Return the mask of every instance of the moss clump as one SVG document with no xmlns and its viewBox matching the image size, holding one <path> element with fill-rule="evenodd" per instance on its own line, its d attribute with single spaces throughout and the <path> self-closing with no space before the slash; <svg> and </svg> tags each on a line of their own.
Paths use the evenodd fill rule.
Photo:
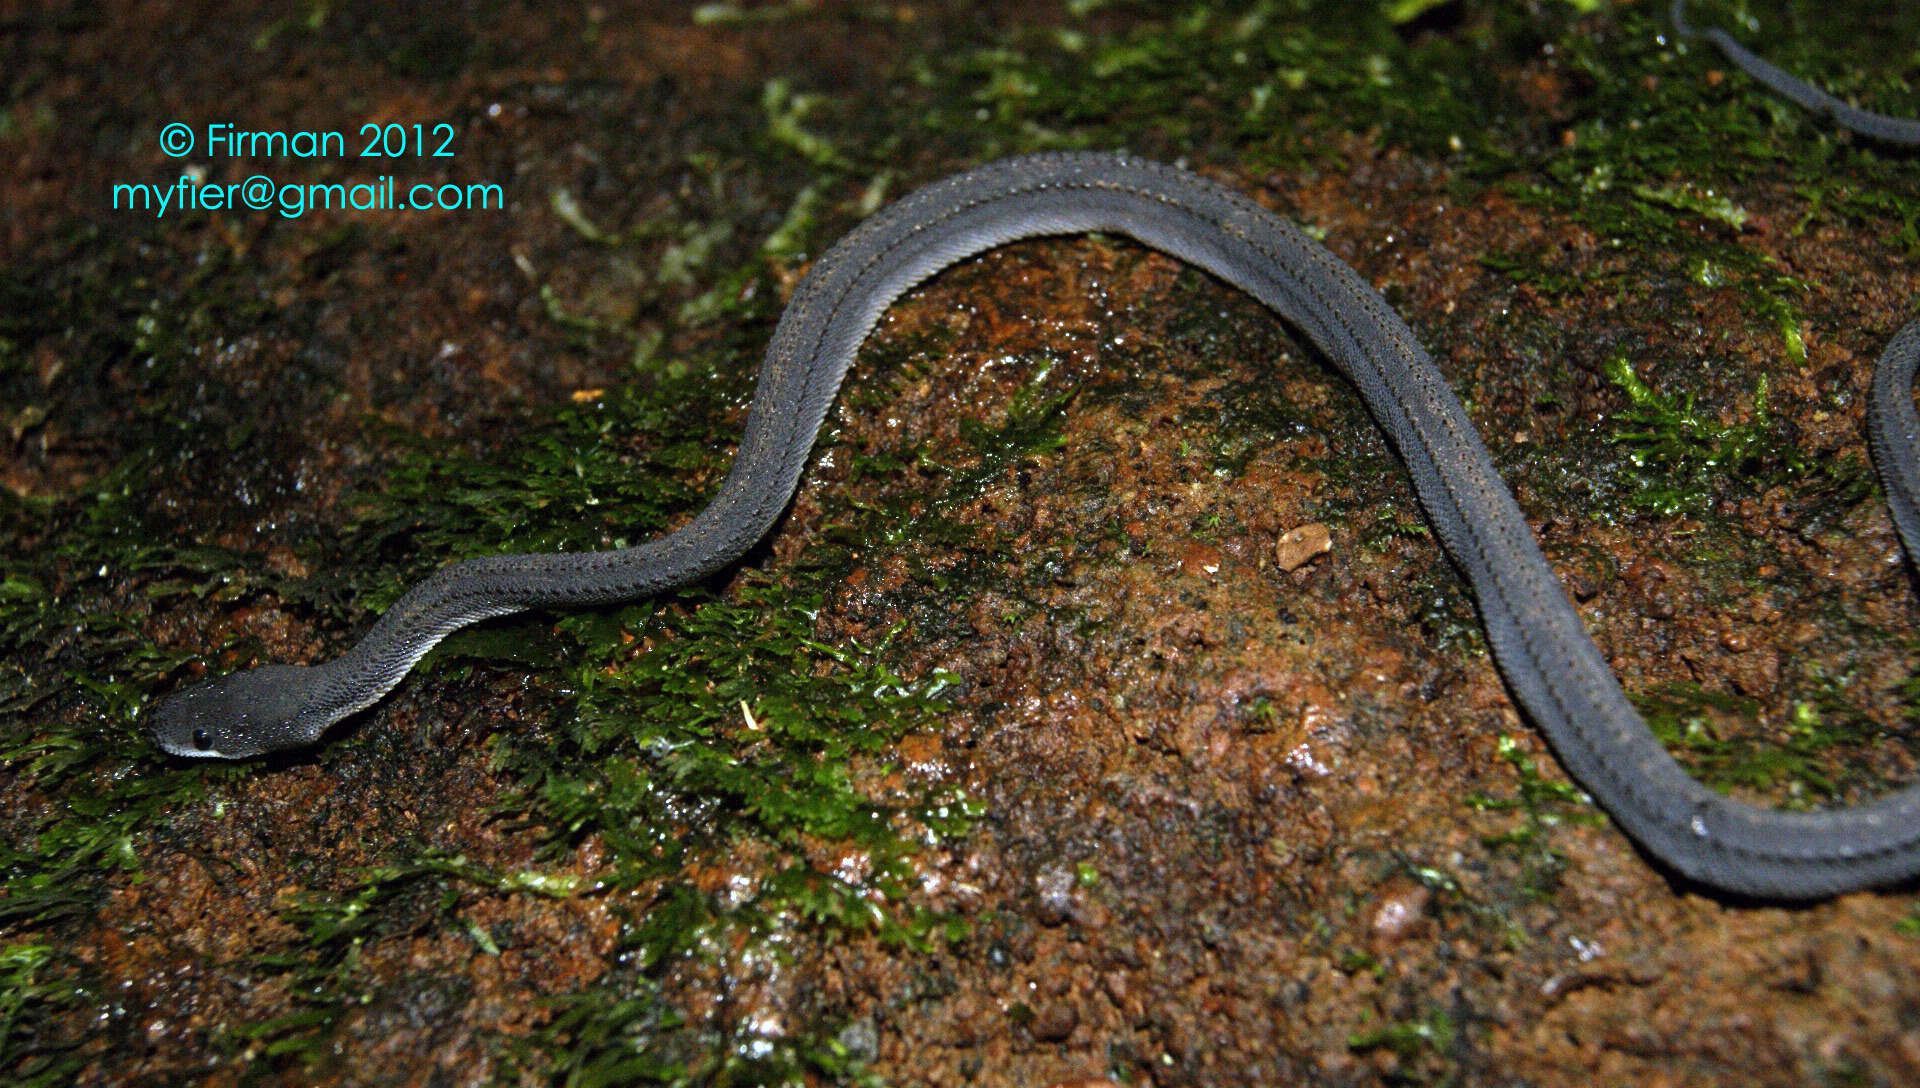
<svg viewBox="0 0 1920 1088">
<path fill-rule="evenodd" d="M 937 731 L 953 676 L 902 677 L 883 664 L 887 643 L 826 645 L 814 636 L 814 617 L 841 567 L 815 556 L 777 577 L 746 570 L 727 591 L 711 585 L 628 606 L 486 625 L 453 636 L 432 655 L 438 668 L 559 667 L 564 677 L 543 695 L 542 733 L 496 735 L 494 764 L 520 786 L 500 807 L 517 821 L 549 829 L 545 849 L 558 860 L 589 839 L 604 858 L 600 892 L 633 891 L 619 940 L 621 966 L 588 988 L 553 1000 L 554 1019 L 508 1056 L 523 1068 L 580 1082 L 788 1082 L 810 1071 L 856 1072 L 857 1060 L 836 1052 L 831 1029 L 797 1024 L 776 1046 L 729 1026 L 687 1022 L 660 977 L 687 955 L 736 962 L 772 955 L 801 926 L 872 932 L 885 941 L 917 945 L 964 932 L 953 919 L 911 906 L 914 853 L 928 842 L 963 835 L 978 811 L 958 792 L 877 785 L 892 771 L 886 753 L 908 731 Z M 558 409 L 520 446 L 482 460 L 421 457 L 397 470 L 388 491 L 371 499 L 347 546 L 376 559 L 339 588 L 371 604 L 392 599 L 422 572 L 423 556 L 623 546 L 655 536 L 676 512 L 698 506 L 730 429 L 724 392 L 689 390 L 710 373 Z M 306 948 L 281 964 L 306 996 L 303 1009 L 232 1033 L 231 1046 L 260 1045 L 291 1068 L 319 1062 L 338 1017 L 366 997 L 353 947 L 405 927 L 460 928 L 473 895 L 569 892 L 428 855 L 373 868 L 336 893 L 300 897 L 284 913 L 306 936 Z M 691 892 L 688 873 L 726 866 L 736 875 L 723 893 Z M 818 857 L 859 857 L 858 872 L 823 867 Z M 422 894 L 440 903 L 422 922 L 416 904 Z"/>
<path fill-rule="evenodd" d="M 87 1057 L 79 1051 L 81 1040 L 63 1018 L 97 997 L 94 988 L 84 983 L 77 958 L 49 944 L 23 941 L 0 945 L 0 1061 L 8 1071 L 9 1083 L 22 1088 L 53 1088 L 73 1083 L 87 1064 Z"/>
<path fill-rule="evenodd" d="M 1525 862 L 1524 888 L 1531 897 L 1544 898 L 1556 888 L 1565 866 L 1565 856 L 1549 841 L 1552 829 L 1564 823 L 1595 825 L 1604 820 L 1585 793 L 1567 781 L 1543 774 L 1523 745 L 1510 736 L 1502 735 L 1496 744 L 1499 757 L 1513 767 L 1517 780 L 1517 793 L 1505 798 L 1477 792 L 1467 798 L 1468 806 L 1478 812 L 1516 812 L 1522 817 L 1519 824 L 1511 829 L 1482 837 L 1487 846 L 1518 849 Z"/>
<path fill-rule="evenodd" d="M 1795 703 L 1783 720 L 1768 720 L 1759 702 L 1686 683 L 1671 684 L 1634 696 L 1635 705 L 1659 739 L 1701 782 L 1722 793 L 1743 791 L 1765 795 L 1784 807 L 1802 810 L 1851 801 L 1853 792 L 1872 792 L 1877 784 L 1869 769 L 1848 755 L 1877 741 L 1884 731 L 1840 698 L 1843 685 L 1815 677 L 1811 697 Z"/>
<path fill-rule="evenodd" d="M 1420 1019 L 1395 1022 L 1352 1034 L 1348 1040 L 1349 1048 L 1359 1053 L 1383 1049 L 1390 1051 L 1403 1061 L 1411 1061 L 1429 1052 L 1446 1053 L 1453 1044 L 1457 1030 L 1452 1018 L 1445 1010 L 1436 1009 Z"/>
<path fill-rule="evenodd" d="M 1777 431 L 1768 406 L 1766 378 L 1757 381 L 1749 420 L 1729 425 L 1705 418 L 1691 394 L 1662 394 L 1642 381 L 1623 352 L 1607 359 L 1606 375 L 1627 397 L 1630 407 L 1617 418 L 1633 429 L 1615 431 L 1610 440 L 1625 448 L 1634 471 L 1627 479 L 1626 501 L 1631 508 L 1661 517 L 1704 514 L 1712 496 L 1736 480 L 1742 488 L 1759 492 L 1776 485 L 1796 481 L 1811 470 L 1810 457 Z"/>
</svg>

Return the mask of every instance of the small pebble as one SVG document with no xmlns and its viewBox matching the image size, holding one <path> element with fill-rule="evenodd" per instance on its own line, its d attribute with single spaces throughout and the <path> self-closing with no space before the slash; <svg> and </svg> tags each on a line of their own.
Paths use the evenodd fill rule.
<svg viewBox="0 0 1920 1088">
<path fill-rule="evenodd" d="M 1387 889 L 1375 908 L 1371 920 L 1372 935 L 1378 944 L 1392 944 L 1425 932 L 1426 911 L 1431 897 L 1430 891 L 1422 885 L 1396 883 Z"/>
<path fill-rule="evenodd" d="M 1035 1039 L 1047 1042 L 1061 1042 L 1070 1037 L 1078 1023 L 1078 1012 L 1071 1004 L 1054 1003 L 1040 1009 L 1029 1027 Z"/>
<path fill-rule="evenodd" d="M 1291 572 L 1303 566 L 1317 556 L 1330 552 L 1332 548 L 1330 532 L 1326 525 L 1317 522 L 1303 525 L 1293 529 L 1280 536 L 1275 547 L 1275 561 L 1282 571 Z"/>
</svg>

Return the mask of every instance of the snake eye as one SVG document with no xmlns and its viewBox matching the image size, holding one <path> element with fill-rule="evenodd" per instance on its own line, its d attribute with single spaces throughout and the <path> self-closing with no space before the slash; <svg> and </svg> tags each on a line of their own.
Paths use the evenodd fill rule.
<svg viewBox="0 0 1920 1088">
<path fill-rule="evenodd" d="M 212 737 L 206 729 L 195 729 L 192 735 L 192 743 L 197 751 L 209 751 L 212 747 Z"/>
</svg>

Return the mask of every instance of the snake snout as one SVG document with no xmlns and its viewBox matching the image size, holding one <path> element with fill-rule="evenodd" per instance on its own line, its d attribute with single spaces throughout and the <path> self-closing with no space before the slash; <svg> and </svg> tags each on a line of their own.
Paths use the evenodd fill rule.
<svg viewBox="0 0 1920 1088">
<path fill-rule="evenodd" d="M 186 689 L 162 700 L 151 714 L 150 727 L 155 744 L 171 755 L 187 758 L 243 759 L 310 742 L 317 738 L 300 722 L 310 686 L 308 667 L 273 665 L 224 676 Z"/>
</svg>

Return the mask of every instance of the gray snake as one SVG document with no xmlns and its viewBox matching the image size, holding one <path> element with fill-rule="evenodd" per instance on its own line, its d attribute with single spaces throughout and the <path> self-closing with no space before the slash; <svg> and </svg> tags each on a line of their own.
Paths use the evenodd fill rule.
<svg viewBox="0 0 1920 1088">
<path fill-rule="evenodd" d="M 1494 657 L 1515 697 L 1545 734 L 1565 768 L 1630 836 L 1675 871 L 1714 888 L 1763 897 L 1800 900 L 1902 880 L 1920 872 L 1920 786 L 1909 786 L 1857 807 L 1814 812 L 1775 811 L 1723 797 L 1695 780 L 1675 762 L 1634 709 L 1580 619 L 1446 378 L 1398 315 L 1357 273 L 1297 227 L 1233 190 L 1173 167 L 1116 153 L 1046 153 L 1001 160 L 927 185 L 861 223 L 813 264 L 781 317 L 766 353 L 737 455 L 715 499 L 682 528 L 638 547 L 588 553 L 504 555 L 469 560 L 442 569 L 409 590 L 345 655 L 315 666 L 270 665 L 207 681 L 164 699 L 151 714 L 156 743 L 174 756 L 241 758 L 314 743 L 334 723 L 379 701 L 441 637 L 472 622 L 534 608 L 588 606 L 639 598 L 683 586 L 729 565 L 766 534 L 789 502 L 829 406 L 856 351 L 887 306 L 910 287 L 957 261 L 1019 239 L 1097 231 L 1123 235 L 1205 270 L 1259 300 L 1310 339 L 1352 385 L 1407 467 L 1430 524 L 1473 588 Z M 1894 337 L 1876 371 L 1870 408 L 1871 442 L 1903 544 L 1911 557 L 1920 546 L 1920 426 L 1909 395 L 1920 358 L 1920 322 Z"/>
</svg>

